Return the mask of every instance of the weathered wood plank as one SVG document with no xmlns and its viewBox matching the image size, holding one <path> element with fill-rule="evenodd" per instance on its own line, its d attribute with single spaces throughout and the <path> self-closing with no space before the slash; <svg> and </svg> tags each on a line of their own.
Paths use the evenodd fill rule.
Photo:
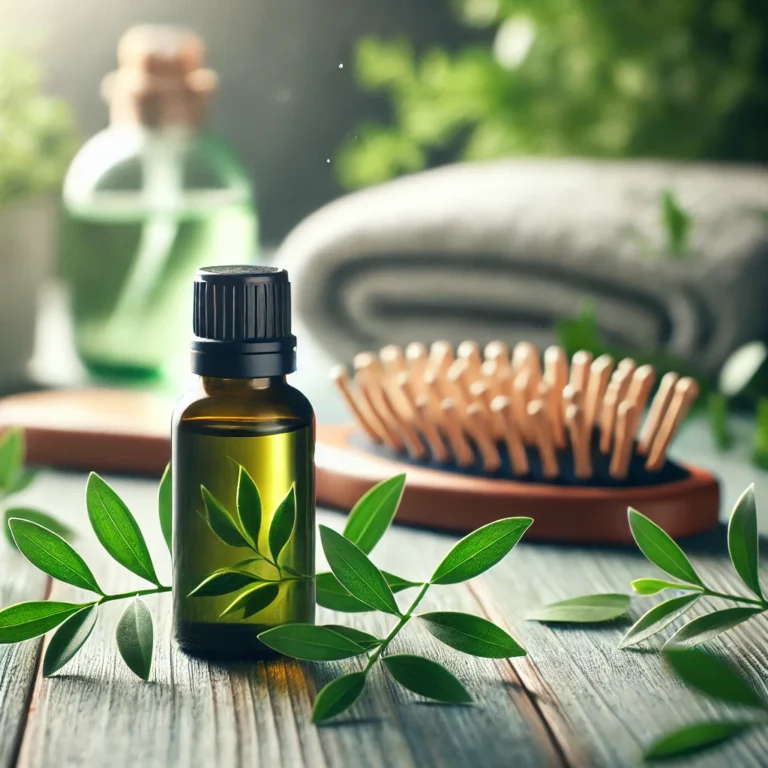
<svg viewBox="0 0 768 768">
<path fill-rule="evenodd" d="M 0 645 L 0 768 L 6 768 L 14 763 L 27 715 L 27 710 L 35 675 L 41 640 L 35 640 L 16 645 Z M 0 608 L 23 601 L 44 599 L 50 581 L 32 566 L 6 542 L 4 532 L 0 532 Z M 31 489 L 23 497 L 19 496 L 14 502 L 34 503 L 35 491 Z"/>
<path fill-rule="evenodd" d="M 170 599 L 163 596 L 148 599 L 155 621 L 157 647 L 152 684 L 145 684 L 133 677 L 119 659 L 112 637 L 120 605 L 108 604 L 84 650 L 55 679 L 38 679 L 19 758 L 19 766 L 87 765 L 272 766 L 478 766 L 557 766 L 563 763 L 532 700 L 521 687 L 515 670 L 518 663 L 477 660 L 445 649 L 415 621 L 391 649 L 418 652 L 448 665 L 467 685 L 479 702 L 474 707 L 445 707 L 426 704 L 391 683 L 382 669 L 375 670 L 364 698 L 342 723 L 318 728 L 309 722 L 314 691 L 341 671 L 354 669 L 359 662 L 313 665 L 280 660 L 263 664 L 224 667 L 189 659 L 170 643 Z M 375 558 L 380 565 L 408 577 L 427 577 L 453 540 L 420 531 L 395 528 L 378 547 Z M 167 575 L 167 560 L 155 518 L 154 483 L 123 480 L 114 483 L 144 527 L 159 573 Z M 81 537 L 79 547 L 106 590 L 123 591 L 139 585 L 131 575 L 109 560 L 91 534 Z M 83 476 L 49 475 L 43 480 L 59 508 L 84 521 Z M 441 607 L 480 613 L 479 605 L 467 587 L 434 588 L 424 601 L 424 609 Z M 376 614 L 337 615 L 328 612 L 320 619 L 338 621 L 384 635 L 393 620 Z M 54 594 L 60 599 L 79 599 L 84 595 L 58 584 Z M 344 518 L 332 513 L 322 515 L 323 521 L 340 528 Z"/>
<path fill-rule="evenodd" d="M 471 587 L 491 618 L 504 617 L 531 654 L 518 668 L 525 687 L 538 694 L 542 713 L 572 764 L 595 766 L 636 765 L 643 746 L 674 727 L 728 712 L 728 708 L 714 703 L 685 689 L 650 648 L 661 645 L 648 640 L 641 650 L 617 651 L 616 644 L 630 622 L 588 627 L 555 628 L 524 620 L 525 615 L 538 605 L 576 595 L 598 592 L 629 592 L 630 579 L 661 574 L 637 551 L 521 544 L 502 565 Z M 768 618 L 762 615 L 708 646 L 733 659 L 750 673 L 752 679 L 768 691 Z M 682 544 L 712 588 L 746 594 L 727 561 L 724 527 L 715 534 Z M 768 749 L 768 729 L 763 729 L 716 752 L 680 765 L 715 766 L 727 765 L 763 766 Z M 635 598 L 631 615 L 635 618 L 653 605 L 653 598 Z"/>
</svg>

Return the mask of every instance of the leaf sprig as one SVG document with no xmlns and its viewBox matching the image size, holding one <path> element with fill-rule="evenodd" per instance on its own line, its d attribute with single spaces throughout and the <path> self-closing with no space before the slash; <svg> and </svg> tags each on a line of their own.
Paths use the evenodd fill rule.
<svg viewBox="0 0 768 768">
<path fill-rule="evenodd" d="M 768 605 L 759 577 L 759 539 L 754 485 L 750 485 L 737 500 L 730 517 L 727 536 L 730 559 L 735 571 L 752 596 L 724 593 L 709 587 L 677 543 L 658 525 L 631 507 L 628 511 L 629 525 L 635 541 L 645 557 L 662 570 L 673 581 L 654 577 L 637 579 L 630 584 L 634 592 L 641 596 L 657 595 L 668 590 L 677 590 L 678 594 L 657 604 L 637 619 L 620 640 L 618 648 L 623 649 L 636 645 L 658 634 L 706 598 L 718 598 L 736 604 L 704 614 L 685 622 L 663 644 L 662 651 L 672 669 L 690 686 L 716 699 L 740 704 L 761 710 L 763 719 L 735 721 L 710 721 L 687 726 L 663 736 L 646 750 L 646 759 L 662 759 L 697 750 L 709 748 L 735 737 L 754 726 L 768 724 L 768 702 L 753 691 L 732 667 L 712 656 L 691 649 L 767 611 Z M 596 609 L 609 595 L 587 595 L 542 607 L 528 618 L 539 621 L 589 623 L 623 617 L 629 606 L 629 596 L 623 595 L 625 607 L 621 611 L 617 600 L 616 614 L 595 618 Z"/>
<path fill-rule="evenodd" d="M 60 581 L 93 593 L 96 599 L 82 603 L 51 601 L 34 601 L 13 605 L 0 611 L 0 644 L 15 643 L 38 637 L 58 627 L 47 648 L 43 661 L 43 674 L 48 677 L 59 670 L 76 655 L 86 642 L 97 622 L 101 604 L 131 598 L 118 623 L 115 636 L 118 650 L 129 669 L 144 680 L 150 677 L 153 651 L 153 627 L 151 614 L 140 596 L 170 592 L 172 587 L 163 585 L 158 578 L 143 535 L 134 517 L 122 499 L 101 477 L 93 472 L 89 477 L 86 490 L 86 507 L 94 533 L 110 556 L 128 570 L 152 584 L 150 588 L 115 594 L 105 593 L 85 560 L 59 532 L 46 524 L 51 518 L 10 515 L 7 525 L 14 544 L 25 558 L 43 572 Z M 159 491 L 158 510 L 162 531 L 169 542 L 171 529 L 170 470 L 166 469 Z M 0 456 L 23 456 L 23 443 L 19 446 L 19 437 L 11 435 L 11 449 L 7 445 L 7 433 Z M 4 477 L 13 479 L 14 473 L 5 472 Z"/>
<path fill-rule="evenodd" d="M 463 653 L 485 658 L 506 658 L 525 655 L 525 651 L 506 631 L 484 618 L 460 612 L 439 611 L 416 614 L 416 610 L 431 586 L 459 583 L 475 577 L 495 565 L 512 550 L 532 522 L 531 518 L 510 518 L 497 521 L 475 531 L 458 542 L 443 559 L 427 582 L 411 582 L 381 571 L 368 556 L 393 519 L 402 494 L 405 478 L 401 475 L 378 484 L 360 500 L 351 513 L 343 534 L 320 525 L 321 544 L 332 571 L 318 575 L 318 603 L 332 609 L 347 612 L 375 610 L 397 617 L 397 621 L 386 636 L 381 638 L 337 625 L 290 624 L 266 630 L 258 636 L 265 645 L 287 656 L 307 661 L 332 661 L 368 655 L 362 669 L 334 679 L 318 693 L 313 710 L 313 722 L 318 723 L 336 717 L 354 704 L 363 692 L 370 671 L 380 660 L 392 679 L 411 692 L 443 703 L 468 704 L 473 698 L 458 678 L 437 662 L 413 654 L 385 654 L 390 645 L 412 618 L 417 618 L 429 632 L 441 642 Z M 407 609 L 401 610 L 394 596 L 394 592 L 418 586 L 419 590 Z"/>
</svg>

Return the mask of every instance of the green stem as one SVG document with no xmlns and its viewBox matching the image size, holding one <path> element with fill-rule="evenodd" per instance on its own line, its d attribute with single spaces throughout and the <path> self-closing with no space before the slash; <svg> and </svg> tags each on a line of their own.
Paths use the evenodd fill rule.
<svg viewBox="0 0 768 768">
<path fill-rule="evenodd" d="M 155 588 L 121 593 L 117 594 L 102 596 L 97 602 L 101 604 L 112 601 L 134 597 L 155 594 L 166 593 L 172 591 L 172 586 L 162 586 L 162 585 Z"/>
<path fill-rule="evenodd" d="M 401 617 L 399 621 L 388 635 L 369 658 L 366 666 L 363 672 L 367 673 L 395 637 L 410 619 L 414 611 L 426 593 L 431 584 L 427 581 L 422 587 L 414 601 L 406 612 Z"/>
<path fill-rule="evenodd" d="M 732 601 L 745 603 L 755 605 L 762 608 L 764 610 L 768 610 L 768 602 L 736 595 L 727 594 L 704 588 L 702 595 L 721 598 Z"/>
</svg>

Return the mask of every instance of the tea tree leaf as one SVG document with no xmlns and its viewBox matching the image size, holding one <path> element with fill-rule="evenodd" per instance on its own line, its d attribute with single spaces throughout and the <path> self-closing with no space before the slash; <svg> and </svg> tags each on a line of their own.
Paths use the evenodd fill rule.
<svg viewBox="0 0 768 768">
<path fill-rule="evenodd" d="M 270 583 L 265 579 L 253 573 L 233 569 L 225 568 L 216 571 L 205 579 L 189 593 L 189 597 L 195 596 L 199 597 L 218 596 L 229 594 L 254 583 Z"/>
<path fill-rule="evenodd" d="M 90 635 L 96 623 L 98 616 L 98 604 L 93 604 L 79 610 L 64 621 L 51 638 L 43 660 L 43 676 L 49 677 L 62 668 L 79 651 Z"/>
<path fill-rule="evenodd" d="M 236 613 L 241 610 L 244 610 L 243 618 L 249 618 L 270 605 L 277 598 L 279 590 L 279 584 L 275 583 L 267 582 L 253 585 L 242 592 L 220 615 L 222 617 Z"/>
<path fill-rule="evenodd" d="M 459 541 L 442 561 L 431 578 L 431 583 L 444 585 L 462 582 L 472 578 L 484 572 L 500 561 L 516 545 L 532 522 L 531 518 L 520 517 L 499 520 L 479 528 Z"/>
<path fill-rule="evenodd" d="M 653 595 L 668 589 L 695 590 L 700 591 L 701 587 L 693 587 L 689 584 L 670 582 L 653 578 L 641 578 L 631 582 L 631 587 L 638 595 L 645 596 Z"/>
<path fill-rule="evenodd" d="M 666 237 L 666 245 L 670 254 L 680 257 L 685 255 L 689 248 L 690 233 L 693 222 L 693 218 L 682 208 L 676 195 L 671 189 L 664 189 L 661 194 L 661 217 Z"/>
<path fill-rule="evenodd" d="M 10 493 L 17 482 L 22 471 L 25 452 L 23 432 L 16 427 L 5 430 L 0 437 L 0 491 L 4 495 Z"/>
<path fill-rule="evenodd" d="M 158 507 L 159 519 L 162 533 L 170 553 L 173 554 L 172 533 L 172 475 L 171 466 L 169 463 L 164 472 L 160 484 L 158 492 Z"/>
<path fill-rule="evenodd" d="M 381 639 L 355 628 L 341 625 L 324 625 L 329 629 L 334 631 L 353 641 L 362 647 L 367 650 L 378 646 L 383 642 Z"/>
<path fill-rule="evenodd" d="M 201 485 L 201 492 L 206 512 L 207 521 L 214 534 L 224 543 L 233 547 L 252 547 L 241 532 L 230 514 L 225 508 L 205 487 Z"/>
<path fill-rule="evenodd" d="M 668 574 L 685 582 L 704 587 L 703 584 L 687 557 L 680 548 L 665 531 L 649 519 L 634 509 L 629 508 L 628 513 L 630 527 L 634 538 L 639 548 L 648 559 Z"/>
<path fill-rule="evenodd" d="M 104 480 L 95 473 L 91 473 L 88 480 L 86 494 L 86 502 L 88 513 L 93 529 L 102 545 L 115 560 L 129 570 L 150 582 L 160 585 L 145 541 L 137 522 L 120 497 Z"/>
<path fill-rule="evenodd" d="M 320 532 L 323 549 L 334 575 L 350 594 L 372 608 L 399 616 L 400 612 L 391 589 L 380 571 L 356 545 L 328 527 L 320 525 Z"/>
<path fill-rule="evenodd" d="M 623 649 L 639 643 L 657 633 L 674 621 L 691 608 L 700 598 L 701 594 L 688 594 L 669 599 L 653 607 L 637 620 L 621 639 L 617 648 Z"/>
<path fill-rule="evenodd" d="M 728 547 L 731 560 L 736 571 L 746 586 L 759 598 L 763 598 L 760 584 L 758 563 L 759 559 L 759 548 L 756 506 L 754 491 L 754 483 L 745 490 L 736 503 L 729 522 L 728 531 Z"/>
<path fill-rule="evenodd" d="M 22 469 L 18 475 L 15 482 L 11 486 L 4 494 L 9 496 L 20 493 L 28 488 L 35 480 L 38 474 L 36 471 Z"/>
<path fill-rule="evenodd" d="M 310 661 L 332 661 L 344 659 L 365 653 L 365 648 L 350 638 L 328 626 L 295 623 L 278 626 L 261 633 L 258 637 L 265 645 L 282 654 L 293 658 Z"/>
<path fill-rule="evenodd" d="M 366 683 L 366 673 L 358 672 L 339 677 L 333 680 L 321 689 L 315 701 L 312 716 L 312 723 L 318 723 L 334 717 L 351 707 L 361 695 Z"/>
<path fill-rule="evenodd" d="M 671 758 L 707 749 L 724 743 L 740 735 L 756 724 L 746 721 L 709 721 L 686 726 L 660 737 L 647 748 L 644 754 L 646 760 L 651 761 Z"/>
<path fill-rule="evenodd" d="M 257 486 L 251 476 L 243 466 L 238 465 L 237 510 L 240 521 L 244 531 L 254 548 L 258 549 L 258 541 L 262 516 L 262 508 L 261 501 Z"/>
<path fill-rule="evenodd" d="M 699 650 L 684 650 L 672 649 L 664 653 L 665 659 L 676 673 L 686 684 L 712 698 L 730 703 L 759 708 L 768 708 L 768 702 L 752 688 L 732 665 L 713 655 Z"/>
<path fill-rule="evenodd" d="M 316 575 L 316 600 L 318 605 L 336 611 L 353 613 L 371 611 L 371 607 L 354 597 L 343 587 L 331 572 L 323 572 Z M 394 594 L 404 590 L 421 584 L 409 581 L 390 573 L 382 571 L 382 574 L 389 585 Z"/>
<path fill-rule="evenodd" d="M 395 654 L 382 659 L 387 670 L 398 683 L 407 689 L 415 693 L 437 701 L 456 704 L 471 703 L 473 699 L 461 682 L 450 672 L 446 668 L 431 660 L 410 654 Z"/>
<path fill-rule="evenodd" d="M 275 511 L 269 530 L 269 548 L 273 559 L 276 563 L 280 555 L 290 538 L 295 524 L 296 508 L 295 486 L 292 486 Z"/>
<path fill-rule="evenodd" d="M 348 539 L 356 544 L 366 554 L 370 553 L 389 527 L 395 515 L 403 493 L 406 477 L 404 473 L 381 482 L 372 488 L 357 501 L 349 515 L 343 534 Z"/>
<path fill-rule="evenodd" d="M 12 518 L 34 521 L 57 534 L 66 540 L 74 538 L 74 533 L 70 527 L 44 512 L 35 509 L 20 507 L 13 507 L 6 510 L 4 514 L 4 522 L 5 534 L 8 541 L 13 547 L 17 547 L 8 524 Z"/>
<path fill-rule="evenodd" d="M 10 606 L 0 611 L 0 644 L 16 643 L 42 635 L 59 625 L 71 615 L 90 604 L 77 604 L 54 601 L 31 601 Z"/>
<path fill-rule="evenodd" d="M 121 656 L 131 671 L 143 680 L 148 680 L 151 670 L 153 651 L 153 626 L 151 614 L 147 606 L 140 598 L 136 597 L 127 606 L 117 624 L 116 633 L 117 646 Z"/>
<path fill-rule="evenodd" d="M 607 593 L 581 596 L 560 601 L 540 607 L 537 611 L 525 618 L 544 623 L 597 623 L 611 621 L 625 616 L 629 606 L 630 600 L 629 596 L 622 594 Z"/>
<path fill-rule="evenodd" d="M 27 520 L 14 518 L 9 521 L 9 526 L 18 549 L 29 561 L 39 569 L 58 580 L 99 594 L 103 593 L 90 569 L 81 556 L 60 536 L 37 523 Z"/>
<path fill-rule="evenodd" d="M 430 633 L 443 643 L 463 653 L 486 658 L 505 658 L 525 656 L 526 652 L 511 636 L 502 629 L 484 618 L 464 613 L 447 611 L 420 614 L 418 618 L 425 622 L 426 627 Z"/>
<path fill-rule="evenodd" d="M 688 648 L 706 642 L 738 625 L 763 612 L 764 608 L 756 607 L 733 607 L 697 617 L 684 625 L 673 635 L 669 638 L 664 647 L 666 649 L 677 647 Z"/>
</svg>

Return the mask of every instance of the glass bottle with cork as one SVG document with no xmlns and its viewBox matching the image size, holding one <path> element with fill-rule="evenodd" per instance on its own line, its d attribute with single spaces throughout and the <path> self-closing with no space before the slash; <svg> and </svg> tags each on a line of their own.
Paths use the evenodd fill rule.
<svg viewBox="0 0 768 768">
<path fill-rule="evenodd" d="M 61 269 L 69 294 L 76 346 L 80 358 L 92 372 L 110 377 L 152 377 L 175 364 L 174 353 L 183 348 L 189 325 L 188 287 L 199 264 L 250 263 L 256 255 L 257 231 L 250 180 L 227 145 L 200 130 L 208 102 L 218 83 L 215 73 L 203 67 L 204 44 L 197 34 L 173 27 L 141 26 L 127 31 L 118 46 L 119 69 L 106 77 L 101 88 L 110 108 L 111 126 L 88 141 L 75 158 L 64 181 Z"/>
<path fill-rule="evenodd" d="M 291 334 L 290 285 L 286 272 L 273 267 L 209 267 L 200 270 L 194 284 L 192 367 L 201 380 L 177 405 L 173 420 L 174 574 L 174 630 L 177 643 L 187 653 L 208 658 L 236 659 L 263 658 L 274 654 L 256 639 L 261 631 L 288 622 L 314 622 L 315 584 L 314 414 L 307 398 L 286 382 L 286 375 L 296 370 L 295 337 Z"/>
</svg>

